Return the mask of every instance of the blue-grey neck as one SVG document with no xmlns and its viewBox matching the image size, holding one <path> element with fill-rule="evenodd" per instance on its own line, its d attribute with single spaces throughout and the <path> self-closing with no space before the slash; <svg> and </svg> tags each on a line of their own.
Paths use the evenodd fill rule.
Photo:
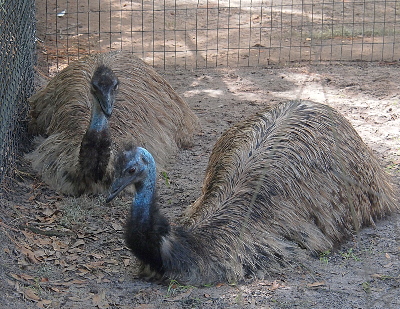
<svg viewBox="0 0 400 309">
<path fill-rule="evenodd" d="M 92 107 L 91 120 L 89 126 L 89 130 L 92 130 L 98 132 L 105 130 L 108 126 L 108 119 L 107 117 L 102 110 L 98 102 L 95 102 Z"/>
<path fill-rule="evenodd" d="M 155 197 L 156 187 L 156 167 L 155 162 L 153 158 L 149 152 L 143 148 L 140 148 L 148 163 L 147 177 L 141 182 L 136 184 L 136 194 L 134 199 L 132 203 L 132 218 L 142 223 L 149 222 L 151 209 L 153 205 Z"/>
</svg>

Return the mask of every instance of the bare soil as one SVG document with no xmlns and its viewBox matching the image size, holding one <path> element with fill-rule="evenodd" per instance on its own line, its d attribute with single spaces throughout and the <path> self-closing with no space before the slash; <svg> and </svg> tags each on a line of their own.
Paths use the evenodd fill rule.
<svg viewBox="0 0 400 309">
<path fill-rule="evenodd" d="M 201 287 L 182 286 L 172 281 L 168 286 L 148 282 L 138 277 L 138 264 L 124 244 L 123 233 L 131 197 L 123 196 L 111 204 L 106 204 L 103 196 L 72 198 L 59 195 L 49 189 L 21 157 L 17 180 L 7 188 L 9 198 L 0 204 L 0 240 L 3 244 L 0 253 L 0 308 L 10 308 L 227 308 L 400 308 L 400 214 L 395 214 L 371 227 L 361 230 L 334 252 L 328 252 L 309 261 L 312 266 L 309 270 L 289 269 L 278 276 L 229 285 L 222 283 L 218 285 Z M 202 131 L 196 136 L 194 148 L 178 152 L 168 168 L 168 172 L 159 178 L 158 184 L 162 211 L 173 221 L 178 221 L 182 211 L 199 196 L 203 177 L 211 149 L 221 133 L 234 123 L 272 104 L 289 99 L 307 99 L 331 105 L 347 117 L 365 141 L 373 150 L 386 170 L 393 175 L 393 180 L 399 193 L 400 171 L 400 68 L 398 63 L 375 63 L 353 62 L 348 64 L 302 65 L 290 67 L 272 67 L 181 70 L 166 70 L 160 72 L 193 109 L 201 121 Z M 38 15 L 44 12 L 44 0 L 39 8 Z M 42 28 L 39 22 L 38 37 Z M 64 1 L 57 1 L 62 8 Z"/>
<path fill-rule="evenodd" d="M 137 262 L 124 245 L 123 232 L 131 197 L 125 196 L 108 206 L 102 197 L 89 197 L 71 198 L 60 196 L 50 190 L 31 171 L 28 165 L 21 159 L 20 178 L 9 189 L 11 194 L 8 202 L 1 206 L 0 236 L 2 241 L 0 277 L 3 294 L 0 300 L 1 307 L 7 308 L 160 308 L 400 308 L 400 242 L 399 215 L 395 214 L 371 227 L 363 229 L 338 250 L 312 259 L 310 270 L 289 269 L 279 276 L 230 285 L 225 284 L 196 288 L 172 283 L 168 286 L 147 282 L 137 276 Z M 287 99 L 309 99 L 328 104 L 336 108 L 348 118 L 365 141 L 373 150 L 398 185 L 400 177 L 400 116 L 399 67 L 395 65 L 355 63 L 348 65 L 303 66 L 294 68 L 254 68 L 161 72 L 183 98 L 184 97 L 199 117 L 202 125 L 202 132 L 196 136 L 194 148 L 179 152 L 159 182 L 162 210 L 172 220 L 178 220 L 181 213 L 200 193 L 201 183 L 210 152 L 217 138 L 232 124 L 270 104 Z"/>
</svg>

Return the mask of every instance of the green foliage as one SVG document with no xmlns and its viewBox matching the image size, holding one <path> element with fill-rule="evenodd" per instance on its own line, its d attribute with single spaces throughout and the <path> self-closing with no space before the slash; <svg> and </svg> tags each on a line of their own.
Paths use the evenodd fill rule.
<svg viewBox="0 0 400 309">
<path fill-rule="evenodd" d="M 328 256 L 332 253 L 331 252 L 330 250 L 326 250 L 326 251 L 320 253 L 320 262 L 326 264 L 328 264 L 329 260 Z"/>
<path fill-rule="evenodd" d="M 184 285 L 180 284 L 177 280 L 172 280 L 174 279 L 170 280 L 167 291 L 167 296 L 169 297 L 173 295 L 182 290 L 187 290 L 193 288 L 194 288 L 194 286 L 188 285 Z"/>
<path fill-rule="evenodd" d="M 161 174 L 164 179 L 166 186 L 168 187 L 170 186 L 170 182 L 168 174 L 167 174 L 164 170 Z"/>
<path fill-rule="evenodd" d="M 370 283 L 368 282 L 363 282 L 362 285 L 363 290 L 367 293 L 370 293 L 371 291 Z"/>
<path fill-rule="evenodd" d="M 348 252 L 342 252 L 341 255 L 344 259 L 352 259 L 356 261 L 360 261 L 361 259 L 355 255 L 354 251 L 353 253 L 353 248 L 350 248 L 346 251 Z"/>
</svg>

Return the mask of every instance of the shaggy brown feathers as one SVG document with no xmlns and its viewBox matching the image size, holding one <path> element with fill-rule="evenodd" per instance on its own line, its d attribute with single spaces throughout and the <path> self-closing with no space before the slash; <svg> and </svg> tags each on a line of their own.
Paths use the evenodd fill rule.
<svg viewBox="0 0 400 309">
<path fill-rule="evenodd" d="M 372 153 L 348 121 L 336 111 L 329 106 L 308 101 L 292 101 L 287 103 L 282 103 L 263 113 L 258 114 L 234 126 L 223 134 L 214 147 L 211 155 L 203 184 L 202 194 L 189 210 L 188 214 L 194 222 L 207 222 L 208 218 L 216 213 L 225 213 L 241 222 L 244 212 L 249 215 L 251 229 L 258 229 L 261 234 L 266 232 L 282 236 L 314 252 L 319 252 L 333 247 L 364 225 L 370 225 L 396 208 L 390 179 Z"/>
<path fill-rule="evenodd" d="M 51 80 L 47 85 L 30 98 L 31 116 L 29 127 L 32 134 L 42 136 L 36 140 L 37 148 L 27 156 L 32 162 L 33 167 L 42 177 L 45 182 L 60 192 L 71 195 L 79 195 L 83 193 L 100 193 L 108 189 L 113 169 L 112 162 L 113 154 L 118 151 L 123 141 L 130 140 L 151 150 L 159 164 L 164 165 L 172 153 L 179 147 L 187 147 L 191 145 L 194 132 L 198 129 L 198 119 L 183 100 L 179 97 L 168 83 L 152 68 L 131 54 L 123 52 L 112 52 L 110 53 L 93 55 L 72 63 Z M 91 91 L 91 81 L 94 71 L 103 65 L 111 69 L 119 80 L 119 87 L 112 115 L 109 120 L 112 143 L 111 147 L 110 158 L 106 164 L 106 171 L 100 179 L 82 176 L 80 163 L 80 144 L 89 124 L 94 97 Z"/>
<path fill-rule="evenodd" d="M 235 125 L 224 133 L 213 148 L 203 185 L 202 194 L 187 212 L 187 223 L 183 226 L 169 225 L 156 206 L 154 200 L 146 206 L 139 203 L 142 199 L 137 196 L 132 207 L 132 214 L 127 226 L 127 242 L 146 268 L 163 277 L 174 279 L 186 284 L 204 284 L 223 281 L 236 282 L 248 276 L 255 276 L 262 273 L 279 271 L 285 263 L 300 261 L 304 251 L 315 253 L 333 248 L 363 226 L 373 224 L 378 219 L 397 209 L 389 177 L 348 121 L 336 111 L 328 106 L 307 101 L 290 101 L 276 106 Z M 123 153 L 128 159 L 119 162 L 129 162 L 131 154 L 141 150 Z M 136 192 L 145 196 L 141 191 L 145 185 L 138 183 Z M 136 209 L 146 209 L 150 211 L 143 210 L 144 216 Z M 125 180 L 125 175 L 116 175 Z"/>
</svg>

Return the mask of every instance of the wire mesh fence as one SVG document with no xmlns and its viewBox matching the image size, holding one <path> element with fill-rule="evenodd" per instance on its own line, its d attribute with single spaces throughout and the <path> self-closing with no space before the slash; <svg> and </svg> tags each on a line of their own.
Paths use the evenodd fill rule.
<svg viewBox="0 0 400 309">
<path fill-rule="evenodd" d="M 373 61 L 393 61 L 399 58 L 398 44 L 399 22 L 397 15 L 399 4 L 397 0 L 326 0 L 322 1 L 306 0 L 276 1 L 256 0 L 138 0 L 134 1 L 116 0 L 67 1 L 63 0 L 38 0 L 39 23 L 43 31 L 39 31 L 45 50 L 47 64 L 55 62 L 56 67 L 72 58 L 91 53 L 113 49 L 126 49 L 130 50 L 149 63 L 158 66 L 210 67 L 227 66 L 254 66 L 302 61 L 350 61 L 354 60 Z"/>
<path fill-rule="evenodd" d="M 399 30 L 398 12 L 400 3 L 396 0 L 363 0 L 335 1 L 293 0 L 289 1 L 275 0 L 129 0 L 36 0 L 36 13 L 33 0 L 0 0 L 0 40 L 1 44 L 0 73 L 1 104 L 0 147 L 0 181 L 4 181 L 13 165 L 13 155 L 17 147 L 27 110 L 26 99 L 33 91 L 34 35 L 34 21 L 36 16 L 38 28 L 37 34 L 40 66 L 53 74 L 72 60 L 87 54 L 115 49 L 129 50 L 154 66 L 163 67 L 208 68 L 226 66 L 260 66 L 298 62 L 349 61 L 397 61 L 400 57 L 398 44 Z"/>
<path fill-rule="evenodd" d="M 23 134 L 24 122 L 26 118 L 27 107 L 26 100 L 31 94 L 33 90 L 35 53 L 34 26 L 35 15 L 34 8 L 34 0 L 8 0 L 0 2 L 0 110 L 0 184 L 8 181 L 13 173 L 16 153 Z"/>
</svg>

